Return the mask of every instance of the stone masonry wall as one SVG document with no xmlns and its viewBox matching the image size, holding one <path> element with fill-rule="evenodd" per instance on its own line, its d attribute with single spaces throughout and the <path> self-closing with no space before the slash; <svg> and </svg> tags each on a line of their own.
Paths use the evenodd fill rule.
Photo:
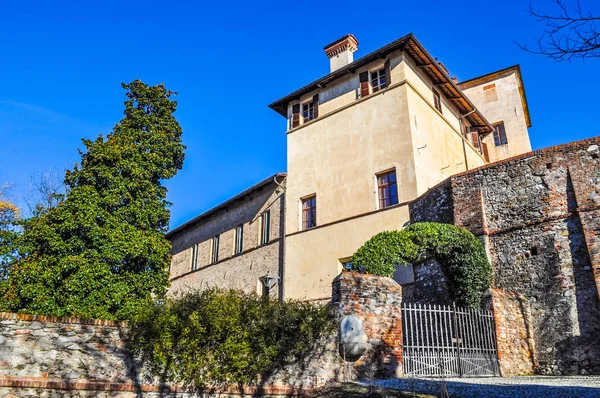
<svg viewBox="0 0 600 398">
<path fill-rule="evenodd" d="M 533 333 L 536 346 L 536 372 L 544 374 L 575 374 L 600 373 L 600 300 L 600 137 L 532 152 L 504 161 L 492 164 L 451 177 L 411 204 L 411 217 L 412 221 L 445 220 L 468 229 L 481 239 L 488 253 L 494 272 L 493 287 L 522 295 L 530 302 Z"/>
<path fill-rule="evenodd" d="M 496 341 L 498 352 L 498 359 L 501 376 L 505 377 L 522 375 L 533 374 L 535 365 L 535 347 L 532 334 L 531 314 L 527 300 L 521 295 L 505 292 L 498 289 L 492 289 L 491 293 L 492 309 L 494 315 L 496 328 Z"/>
<path fill-rule="evenodd" d="M 406 285 L 402 286 L 402 293 L 403 301 L 409 303 L 447 305 L 452 302 L 444 273 L 440 264 L 435 258 L 429 258 L 413 265 L 414 277 L 414 282 Z"/>
<path fill-rule="evenodd" d="M 117 398 L 150 397 L 194 397 L 174 386 L 161 386 L 131 357 L 127 344 L 127 324 L 108 321 L 0 313 L 0 397 L 113 397 Z M 316 341 L 310 356 L 290 365 L 274 374 L 263 376 L 258 386 L 246 386 L 242 392 L 255 396 L 295 396 L 301 393 L 307 393 L 329 381 L 350 380 L 366 376 L 374 366 L 383 374 L 392 375 L 401 373 L 401 310 L 402 294 L 400 286 L 391 279 L 345 272 L 333 282 L 335 302 L 332 309 L 336 312 L 338 323 L 345 315 L 354 314 L 362 318 L 365 326 L 365 339 L 370 347 L 368 352 L 356 362 L 344 362 L 338 351 L 338 329 Z M 243 390 L 233 387 L 223 391 L 220 397 L 239 396 Z"/>
</svg>

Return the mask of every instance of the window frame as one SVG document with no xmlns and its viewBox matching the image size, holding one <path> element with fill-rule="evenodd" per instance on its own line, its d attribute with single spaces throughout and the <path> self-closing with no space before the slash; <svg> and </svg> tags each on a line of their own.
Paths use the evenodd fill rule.
<svg viewBox="0 0 600 398">
<path fill-rule="evenodd" d="M 314 104 L 314 100 L 312 99 L 301 104 L 300 115 L 302 119 L 302 124 L 307 123 L 315 119 Z M 307 107 L 306 114 L 307 112 L 307 116 L 305 116 L 305 105 Z"/>
<path fill-rule="evenodd" d="M 234 251 L 234 255 L 238 255 L 242 253 L 243 251 L 243 224 L 239 224 L 241 225 L 236 226 L 235 230 Z"/>
<path fill-rule="evenodd" d="M 192 247 L 191 266 L 191 271 L 197 270 L 198 266 L 198 248 L 199 244 L 197 243 L 195 243 Z"/>
<path fill-rule="evenodd" d="M 505 125 L 503 121 L 497 123 L 495 123 L 491 126 L 494 127 L 493 137 L 494 141 L 496 147 L 507 145 L 508 145 L 508 141 L 506 133 L 506 129 Z M 501 134 L 499 127 L 502 126 L 502 132 Z"/>
<path fill-rule="evenodd" d="M 442 114 L 443 114 L 442 107 L 441 95 L 440 94 L 436 89 L 432 88 L 434 104 L 434 108 Z"/>
<path fill-rule="evenodd" d="M 211 264 L 216 264 L 219 260 L 219 254 L 220 238 L 220 234 L 216 234 L 212 239 L 211 246 Z"/>
<path fill-rule="evenodd" d="M 392 168 L 383 171 L 376 174 L 376 178 L 378 201 L 378 209 L 384 209 L 399 204 L 399 199 L 398 184 L 396 168 Z M 387 189 L 388 198 L 383 197 L 382 193 Z M 387 177 L 387 182 L 382 184 L 381 179 L 382 177 Z M 392 189 L 395 185 L 395 195 L 392 195 Z M 390 184 L 390 176 L 393 175 L 394 182 L 393 180 Z M 390 203 L 386 205 L 386 199 Z M 393 201 L 395 196 L 395 202 Z"/>
<path fill-rule="evenodd" d="M 270 210 L 268 209 L 261 214 L 261 226 L 259 240 L 259 244 L 262 245 L 268 244 L 270 241 Z"/>
<path fill-rule="evenodd" d="M 385 66 L 369 71 L 369 81 L 371 88 L 371 93 L 374 93 L 378 91 L 383 90 L 388 87 L 388 78 Z M 378 84 L 373 84 L 375 80 Z M 383 84 L 381 81 L 383 76 Z"/>
<path fill-rule="evenodd" d="M 301 230 L 308 230 L 317 227 L 317 198 L 316 194 L 312 194 L 301 198 Z M 307 204 L 311 204 L 307 207 L 305 205 Z"/>
</svg>

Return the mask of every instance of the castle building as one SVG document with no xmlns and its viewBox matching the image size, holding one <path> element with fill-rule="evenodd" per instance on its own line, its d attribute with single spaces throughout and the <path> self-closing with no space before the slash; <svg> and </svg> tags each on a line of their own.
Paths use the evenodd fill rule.
<svg viewBox="0 0 600 398">
<path fill-rule="evenodd" d="M 210 211 L 172 230 L 168 235 L 174 247 L 171 271 L 172 292 L 209 285 L 238 288 L 288 299 L 328 300 L 331 293 L 331 283 L 362 244 L 378 232 L 402 228 L 410 219 L 409 204 L 445 179 L 456 174 L 531 151 L 528 129 L 531 125 L 521 73 L 518 65 L 462 82 L 452 77 L 444 65 L 430 55 L 413 35 L 409 34 L 354 61 L 353 54 L 358 50 L 358 39 L 349 34 L 323 48 L 330 61 L 330 73 L 268 105 L 287 120 L 287 174 L 277 174 Z M 267 243 L 260 240 L 267 227 L 270 237 Z M 400 280 L 411 276 L 396 275 Z"/>
</svg>

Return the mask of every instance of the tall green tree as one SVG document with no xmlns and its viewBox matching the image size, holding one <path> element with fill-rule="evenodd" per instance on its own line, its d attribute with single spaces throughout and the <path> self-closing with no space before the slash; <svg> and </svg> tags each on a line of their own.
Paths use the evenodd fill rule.
<svg viewBox="0 0 600 398">
<path fill-rule="evenodd" d="M 138 80 L 121 86 L 128 91 L 123 118 L 106 138 L 100 136 L 95 140 L 83 140 L 86 150 L 81 152 L 81 164 L 66 172 L 65 181 L 67 194 L 57 206 L 40 212 L 25 222 L 20 244 L 21 256 L 11 267 L 4 299 L 10 311 L 66 316 L 88 317 L 110 319 L 128 319 L 145 300 L 163 297 L 168 286 L 168 271 L 171 247 L 164 235 L 168 227 L 170 203 L 166 199 L 167 190 L 161 182 L 171 178 L 182 168 L 185 148 L 181 141 L 182 130 L 174 116 L 177 104 L 172 98 L 174 94 L 161 85 L 151 87 Z"/>
</svg>

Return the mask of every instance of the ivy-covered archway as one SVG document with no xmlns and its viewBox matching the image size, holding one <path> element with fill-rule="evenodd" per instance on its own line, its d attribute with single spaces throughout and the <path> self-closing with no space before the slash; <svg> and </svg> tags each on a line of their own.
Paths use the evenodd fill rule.
<svg viewBox="0 0 600 398">
<path fill-rule="evenodd" d="M 364 267 L 364 271 L 368 273 L 383 276 L 391 276 L 395 270 L 396 265 L 403 265 L 414 264 L 429 256 L 435 257 L 441 266 L 447 281 L 450 295 L 457 304 L 472 307 L 480 306 L 484 293 L 490 287 L 492 276 L 492 270 L 483 245 L 472 233 L 463 228 L 448 224 L 425 222 L 413 224 L 401 231 L 385 231 L 374 236 L 363 245 L 353 256 L 352 263 L 355 270 Z"/>
</svg>

